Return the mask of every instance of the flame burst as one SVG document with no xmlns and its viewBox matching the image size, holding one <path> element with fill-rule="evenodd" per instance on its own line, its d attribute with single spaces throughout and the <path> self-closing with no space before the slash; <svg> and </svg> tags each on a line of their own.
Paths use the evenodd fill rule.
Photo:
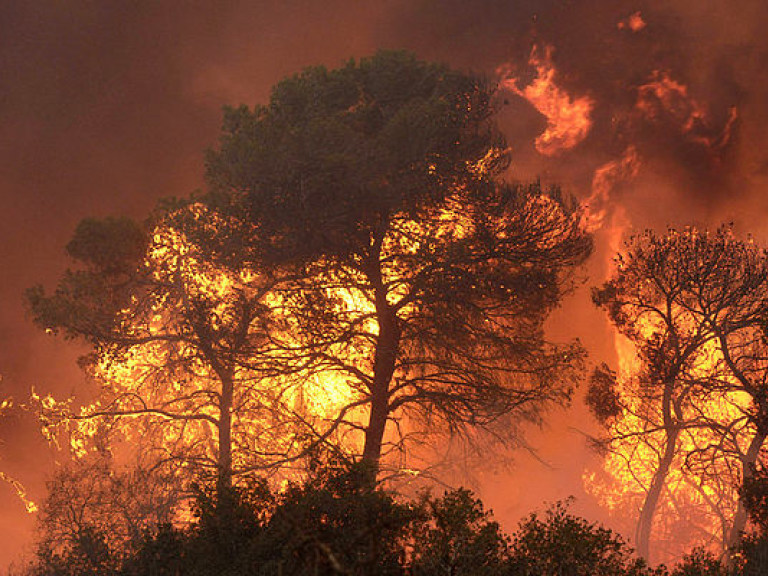
<svg viewBox="0 0 768 576">
<path fill-rule="evenodd" d="M 638 32 L 645 28 L 648 24 L 643 19 L 640 11 L 637 11 L 632 14 L 618 23 L 616 27 L 620 30 L 628 30 L 634 33 Z"/>
<path fill-rule="evenodd" d="M 528 63 L 536 70 L 536 78 L 522 89 L 518 87 L 519 79 L 506 73 L 507 77 L 502 82 L 502 86 L 530 102 L 547 120 L 547 126 L 544 132 L 536 138 L 535 145 L 538 152 L 546 156 L 551 156 L 574 147 L 585 139 L 592 125 L 591 115 L 595 102 L 587 96 L 574 98 L 557 85 L 555 80 L 557 73 L 552 61 L 552 47 L 546 45 L 541 56 L 539 48 L 533 47 Z"/>
<path fill-rule="evenodd" d="M 585 210 L 584 217 L 584 223 L 587 230 L 594 232 L 602 228 L 611 204 L 613 191 L 623 183 L 630 181 L 636 177 L 639 171 L 641 163 L 635 146 L 628 146 L 621 158 L 607 162 L 596 169 L 592 179 L 591 194 L 584 203 Z M 612 228 L 612 239 L 610 246 L 612 254 L 618 251 L 620 240 L 623 233 L 623 226 L 614 226 Z"/>
</svg>

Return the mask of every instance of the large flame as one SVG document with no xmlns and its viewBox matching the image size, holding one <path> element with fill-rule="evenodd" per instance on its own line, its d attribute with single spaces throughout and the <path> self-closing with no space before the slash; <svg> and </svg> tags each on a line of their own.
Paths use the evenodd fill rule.
<svg viewBox="0 0 768 576">
<path fill-rule="evenodd" d="M 519 79 L 507 71 L 501 85 L 530 102 L 547 120 L 546 130 L 537 137 L 535 142 L 536 148 L 542 155 L 551 156 L 574 147 L 585 139 L 592 125 L 591 116 L 594 105 L 593 100 L 587 96 L 573 97 L 563 90 L 556 82 L 557 72 L 552 61 L 553 47 L 547 46 L 542 50 L 535 46 L 532 51 L 528 62 L 536 71 L 536 76 L 531 83 L 522 88 L 518 87 Z"/>
</svg>

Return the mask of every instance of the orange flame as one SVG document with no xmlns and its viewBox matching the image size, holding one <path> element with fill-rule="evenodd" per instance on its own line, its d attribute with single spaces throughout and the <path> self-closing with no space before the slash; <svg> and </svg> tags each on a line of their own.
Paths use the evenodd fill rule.
<svg viewBox="0 0 768 576">
<path fill-rule="evenodd" d="M 517 86 L 519 79 L 506 73 L 507 77 L 502 82 L 502 86 L 530 102 L 547 120 L 547 126 L 544 132 L 538 136 L 535 142 L 536 148 L 543 155 L 550 156 L 574 147 L 584 140 L 592 126 L 591 115 L 595 102 L 587 96 L 573 98 L 554 82 L 557 72 L 552 62 L 552 47 L 546 46 L 541 57 L 537 47 L 533 48 L 528 62 L 536 71 L 536 78 L 528 85 L 521 89 Z"/>
<path fill-rule="evenodd" d="M 628 30 L 634 33 L 636 33 L 645 28 L 647 24 L 643 19 L 639 10 L 635 12 L 626 18 L 622 20 L 617 24 L 617 28 L 621 30 Z"/>
<path fill-rule="evenodd" d="M 606 163 L 596 169 L 592 179 L 591 194 L 585 202 L 584 224 L 589 232 L 595 232 L 603 226 L 609 207 L 613 190 L 620 184 L 631 180 L 636 177 L 640 167 L 640 159 L 634 146 L 629 146 L 624 152 L 621 158 Z M 618 241 L 611 246 L 612 254 L 619 249 Z"/>
<path fill-rule="evenodd" d="M 682 134 L 694 142 L 716 151 L 726 146 L 731 139 L 733 127 L 738 117 L 738 109 L 734 106 L 730 108 L 728 119 L 720 132 L 713 130 L 712 121 L 705 107 L 690 95 L 686 85 L 672 78 L 668 72 L 656 70 L 651 76 L 648 82 L 639 87 L 635 109 L 645 119 L 656 122 L 665 117 L 672 120 Z"/>
</svg>

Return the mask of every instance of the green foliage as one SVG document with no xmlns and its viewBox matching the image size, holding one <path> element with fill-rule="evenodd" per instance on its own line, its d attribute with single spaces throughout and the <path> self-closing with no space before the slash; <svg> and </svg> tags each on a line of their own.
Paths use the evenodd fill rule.
<svg viewBox="0 0 768 576">
<path fill-rule="evenodd" d="M 208 180 L 215 189 L 245 192 L 253 220 L 260 225 L 264 254 L 273 258 L 329 256 L 347 257 L 365 246 L 382 214 L 417 210 L 426 204 L 440 201 L 455 187 L 479 182 L 471 168 L 493 147 L 504 149 L 503 139 L 490 122 L 492 87 L 480 78 L 453 71 L 444 66 L 422 62 L 409 53 L 381 51 L 374 56 L 330 71 L 322 67 L 310 68 L 275 85 L 268 105 L 249 108 L 226 109 L 220 148 L 208 154 Z M 503 154 L 499 167 L 507 161 Z"/>
</svg>

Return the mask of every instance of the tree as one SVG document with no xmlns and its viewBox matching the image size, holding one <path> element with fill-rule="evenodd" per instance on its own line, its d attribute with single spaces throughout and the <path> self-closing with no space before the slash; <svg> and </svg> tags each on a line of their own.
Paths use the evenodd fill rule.
<svg viewBox="0 0 768 576">
<path fill-rule="evenodd" d="M 493 87 L 478 77 L 422 62 L 402 52 L 383 52 L 335 70 L 311 68 L 274 86 L 269 105 L 226 110 L 220 148 L 209 153 L 207 174 L 216 198 L 236 198 L 254 229 L 250 245 L 261 260 L 299 270 L 291 296 L 285 299 L 301 341 L 321 362 L 317 368 L 346 381 L 368 414 L 346 422 L 362 432 L 362 459 L 378 470 L 382 454 L 410 432 L 444 430 L 455 434 L 498 425 L 508 439 L 524 420 L 538 420 L 545 405 L 567 400 L 581 353 L 577 345 L 555 346 L 545 341 L 542 323 L 571 285 L 567 272 L 586 258 L 592 246 L 573 205 L 555 191 L 502 183 L 499 178 L 508 160 L 508 148 L 493 122 Z M 388 423 L 394 421 L 401 438 L 384 434 Z"/>
<path fill-rule="evenodd" d="M 177 478 L 163 471 L 144 466 L 140 462 L 127 466 L 117 465 L 107 451 L 99 451 L 60 466 L 47 483 L 47 496 L 41 505 L 37 519 L 37 539 L 38 555 L 55 563 L 57 559 L 65 559 L 77 553 L 93 559 L 97 557 L 108 558 L 115 562 L 135 552 L 141 544 L 146 531 L 155 526 L 173 522 L 183 494 Z M 84 550 L 90 550 L 95 554 L 86 554 Z"/>
<path fill-rule="evenodd" d="M 124 574 L 284 574 L 307 575 L 321 574 L 378 575 L 404 575 L 405 551 L 418 510 L 409 504 L 397 502 L 393 496 L 380 489 L 372 489 L 361 465 L 341 466 L 337 463 L 321 469 L 304 484 L 291 483 L 279 492 L 272 492 L 264 482 L 252 482 L 233 488 L 226 497 L 231 499 L 228 518 L 219 514 L 221 493 L 201 494 L 197 502 L 196 520 L 183 530 L 166 527 L 150 532 L 141 549 L 124 563 Z"/>
<path fill-rule="evenodd" d="M 672 499 L 676 492 L 694 491 L 702 504 L 720 516 L 723 544 L 734 548 L 746 518 L 729 482 L 737 483 L 748 477 L 765 440 L 766 344 L 763 327 L 768 307 L 768 266 L 763 252 L 751 243 L 736 240 L 729 229 L 722 228 L 713 233 L 691 229 L 681 232 L 671 231 L 662 238 L 650 232 L 629 241 L 627 253 L 619 258 L 615 276 L 594 294 L 595 303 L 606 309 L 616 328 L 635 345 L 641 365 L 633 388 L 624 387 L 621 413 L 610 422 L 608 445 L 623 456 L 633 475 L 646 491 L 638 524 L 638 552 L 647 556 L 654 516 L 665 489 Z M 674 462 L 678 464 L 683 475 L 675 490 L 668 482 Z M 650 465 L 637 460 L 643 451 L 649 455 Z"/>
<path fill-rule="evenodd" d="M 444 574 L 482 576 L 507 574 L 509 567 L 509 539 L 492 516 L 491 512 L 485 510 L 482 502 L 468 490 L 460 489 L 445 493 L 441 498 L 424 497 L 421 503 L 422 513 L 413 530 L 413 545 L 411 571 L 414 576 L 428 576 Z"/>
<path fill-rule="evenodd" d="M 290 322 L 281 311 L 274 289 L 281 281 L 280 272 L 262 265 L 255 269 L 242 240 L 242 223 L 191 200 L 162 207 L 144 226 L 125 219 L 83 220 L 66 249 L 80 267 L 67 271 L 53 294 L 48 295 L 38 286 L 26 294 L 36 323 L 49 331 L 87 340 L 94 350 L 82 361 L 101 389 L 99 398 L 78 410 L 49 398 L 39 400 L 47 430 L 65 429 L 78 456 L 84 454 L 100 427 L 117 427 L 123 436 L 152 452 L 156 461 L 200 475 L 213 473 L 222 490 L 231 485 L 232 477 L 295 459 L 331 432 L 316 433 L 314 414 L 302 408 L 299 395 L 291 392 L 292 376 L 301 371 L 300 358 L 284 362 L 284 351 L 290 349 Z"/>
</svg>

